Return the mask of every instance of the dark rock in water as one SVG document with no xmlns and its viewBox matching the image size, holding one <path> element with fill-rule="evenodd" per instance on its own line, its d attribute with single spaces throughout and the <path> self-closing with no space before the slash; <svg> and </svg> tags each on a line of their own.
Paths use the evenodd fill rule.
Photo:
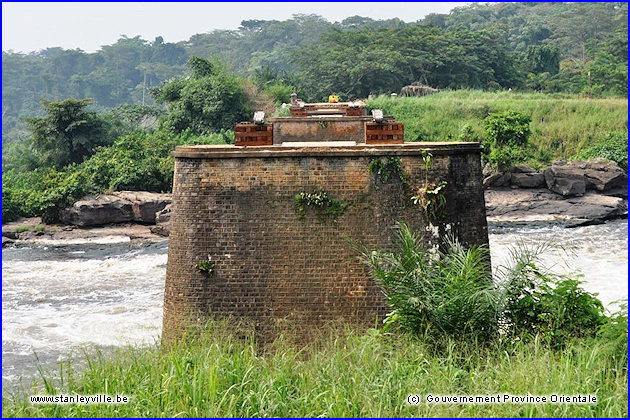
<svg viewBox="0 0 630 420">
<path fill-rule="evenodd" d="M 10 238 L 3 235 L 2 238 L 2 247 L 4 247 L 12 244 L 15 242 L 14 238 Z"/>
<path fill-rule="evenodd" d="M 511 180 L 511 184 L 518 187 L 525 188 L 537 188 L 544 187 L 545 183 L 545 178 L 543 174 L 535 172 L 531 173 L 527 172 L 523 172 L 519 173 L 512 173 Z"/>
<path fill-rule="evenodd" d="M 545 189 L 502 189 L 485 191 L 486 211 L 489 223 L 512 223 L 516 222 L 539 223 L 560 223 L 572 226 L 627 216 L 627 200 L 620 198 L 592 192 L 588 192 L 579 197 L 565 197 Z"/>
<path fill-rule="evenodd" d="M 106 194 L 95 197 L 86 197 L 61 212 L 61 219 L 63 223 L 81 226 L 94 226 L 114 223 L 133 222 L 151 224 L 155 223 L 155 214 L 171 202 L 171 194 L 164 194 L 145 192 L 122 191 L 111 194 Z"/>
<path fill-rule="evenodd" d="M 18 238 L 18 234 L 13 230 L 3 230 L 2 233 L 3 238 L 5 237 L 14 240 Z"/>
<path fill-rule="evenodd" d="M 554 162 L 551 167 L 546 168 L 544 172 L 544 176 L 548 189 L 563 196 L 580 196 L 584 194 L 586 190 L 586 181 L 584 176 L 584 172 L 580 169 L 568 164 L 564 161 L 560 161 L 558 162 Z"/>
</svg>

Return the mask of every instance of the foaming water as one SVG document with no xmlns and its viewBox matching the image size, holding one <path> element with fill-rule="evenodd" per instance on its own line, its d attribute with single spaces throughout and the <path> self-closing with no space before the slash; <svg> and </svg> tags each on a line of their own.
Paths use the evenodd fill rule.
<svg viewBox="0 0 630 420">
<path fill-rule="evenodd" d="M 4 249 L 2 253 L 2 314 L 3 382 L 14 380 L 23 373 L 32 373 L 33 354 L 37 354 L 44 364 L 50 364 L 76 346 L 90 345 L 109 346 L 132 344 L 152 343 L 159 337 L 161 328 L 164 280 L 167 255 L 166 243 L 134 249 L 128 244 L 112 241 L 111 243 L 69 244 L 62 246 L 34 246 Z M 24 365 L 27 371 L 21 372 L 19 365 Z"/>
<path fill-rule="evenodd" d="M 578 273 L 582 274 L 583 288 L 592 293 L 597 293 L 599 298 L 610 311 L 618 308 L 616 301 L 627 298 L 628 292 L 628 220 L 611 220 L 606 224 L 573 228 L 564 228 L 559 226 L 519 227 L 490 227 L 490 245 L 493 267 L 504 266 L 509 262 L 509 249 L 520 243 L 528 247 L 549 245 L 540 259 L 544 267 L 557 274 L 567 274 Z"/>
<path fill-rule="evenodd" d="M 2 281 L 3 385 L 14 386 L 22 376 L 26 385 L 36 373 L 36 363 L 41 363 L 46 370 L 54 368 L 56 360 L 66 357 L 75 346 L 96 345 L 102 348 L 127 344 L 154 343 L 161 333 L 163 294 L 168 244 L 162 243 L 134 249 L 130 243 L 112 240 L 87 243 L 56 242 L 52 244 L 2 249 Z M 618 220 L 601 225 L 569 229 L 557 226 L 535 227 L 490 227 L 490 239 L 493 267 L 506 264 L 509 254 L 509 248 L 520 242 L 532 246 L 547 243 L 571 249 L 566 252 L 554 249 L 543 256 L 542 261 L 558 273 L 583 272 L 586 290 L 600 294 L 599 298 L 611 309 L 615 309 L 614 301 L 627 297 L 627 257 L 628 243 L 627 220 Z"/>
</svg>

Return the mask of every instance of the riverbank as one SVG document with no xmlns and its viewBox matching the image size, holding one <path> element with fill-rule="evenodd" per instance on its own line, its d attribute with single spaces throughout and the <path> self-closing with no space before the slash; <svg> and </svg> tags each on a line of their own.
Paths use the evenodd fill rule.
<svg viewBox="0 0 630 420">
<path fill-rule="evenodd" d="M 112 355 L 85 355 L 88 362 L 78 369 L 72 361 L 63 364 L 63 378 L 47 376 L 49 393 L 70 395 L 101 394 L 126 396 L 129 402 L 125 404 L 31 404 L 27 402 L 28 392 L 3 393 L 3 417 L 402 417 L 627 417 L 627 357 L 614 339 L 603 338 L 574 340 L 561 350 L 554 350 L 538 342 L 506 344 L 492 343 L 485 346 L 448 339 L 434 346 L 429 338 L 380 333 L 376 331 L 356 332 L 347 326 L 322 330 L 320 336 L 306 346 L 282 338 L 266 349 L 258 348 L 252 339 L 236 339 L 238 327 L 232 324 L 209 325 L 206 333 L 198 341 L 161 351 L 159 345 L 121 348 Z M 433 403 L 432 396 L 486 396 L 495 398 L 501 394 L 499 403 Z M 503 400 L 504 395 L 546 397 L 546 403 L 516 403 Z M 582 395 L 587 403 L 558 402 L 559 396 Z"/>
</svg>

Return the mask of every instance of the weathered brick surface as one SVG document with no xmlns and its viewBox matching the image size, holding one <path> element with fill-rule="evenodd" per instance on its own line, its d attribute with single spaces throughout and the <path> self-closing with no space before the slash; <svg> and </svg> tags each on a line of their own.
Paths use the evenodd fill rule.
<svg viewBox="0 0 630 420">
<path fill-rule="evenodd" d="M 368 173 L 368 163 L 375 157 L 400 156 L 413 186 L 422 187 L 426 176 L 420 150 L 432 146 L 425 144 L 397 146 L 294 149 L 270 147 L 257 150 L 223 147 L 183 147 L 177 149 L 165 296 L 163 339 L 168 342 L 193 324 L 214 316 L 233 316 L 254 321 L 261 333 L 271 331 L 286 320 L 304 330 L 312 329 L 326 321 L 339 319 L 371 326 L 387 312 L 383 296 L 346 240 L 346 236 L 377 247 L 388 247 L 395 223 L 400 220 L 408 222 L 414 229 L 426 232 L 427 243 L 432 240 L 424 212 L 410 201 L 410 192 L 399 182 L 380 184 Z M 488 244 L 479 150 L 476 145 L 447 145 L 433 146 L 433 163 L 429 172 L 430 181 L 446 180 L 447 216 L 440 228 L 448 224 L 465 244 Z M 300 219 L 294 208 L 293 196 L 300 191 L 314 192 L 324 190 L 331 197 L 352 203 L 335 222 L 312 208 Z M 209 276 L 195 268 L 195 263 L 208 258 L 214 263 L 214 271 Z"/>
</svg>

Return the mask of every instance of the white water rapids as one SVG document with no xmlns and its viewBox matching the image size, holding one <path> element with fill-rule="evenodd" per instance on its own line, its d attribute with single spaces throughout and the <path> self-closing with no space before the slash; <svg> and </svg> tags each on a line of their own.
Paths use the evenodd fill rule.
<svg viewBox="0 0 630 420">
<path fill-rule="evenodd" d="M 128 242 L 109 241 L 109 243 L 66 243 L 28 244 L 2 250 L 2 366 L 3 384 L 14 385 L 23 376 L 27 385 L 35 372 L 36 356 L 45 367 L 53 369 L 57 359 L 63 357 L 74 347 L 89 344 L 111 346 L 156 342 L 161 332 L 163 291 L 167 254 L 167 242 L 134 249 Z M 507 248 L 521 240 L 529 245 L 548 242 L 571 248 L 568 254 L 558 251 L 547 254 L 544 259 L 546 265 L 554 265 L 554 272 L 561 273 L 580 271 L 584 276 L 584 286 L 588 291 L 597 293 L 606 306 L 612 309 L 617 308 L 612 302 L 627 297 L 627 261 L 628 241 L 627 220 L 617 220 L 601 225 L 569 229 L 557 226 L 489 228 L 493 265 L 504 264 L 508 255 Z"/>
</svg>

